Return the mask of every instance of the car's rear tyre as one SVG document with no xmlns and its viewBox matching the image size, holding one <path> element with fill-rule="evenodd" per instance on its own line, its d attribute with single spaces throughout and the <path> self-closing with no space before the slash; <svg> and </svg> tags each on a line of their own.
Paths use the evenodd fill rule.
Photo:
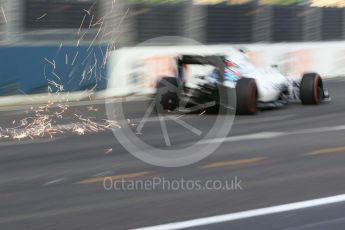
<svg viewBox="0 0 345 230">
<path fill-rule="evenodd" d="M 242 78 L 237 82 L 236 89 L 237 104 L 236 109 L 237 114 L 243 114 L 241 115 L 250 114 L 254 114 L 258 111 L 257 110 L 258 92 L 256 82 L 254 79 L 248 78 Z"/>
<path fill-rule="evenodd" d="M 300 87 L 300 98 L 302 102 L 302 104 L 309 105 L 319 105 L 324 97 L 324 93 L 323 84 L 322 80 L 319 74 L 315 73 L 307 73 L 303 75 Z"/>
<path fill-rule="evenodd" d="M 156 104 L 157 110 L 162 112 L 165 111 L 172 111 L 179 107 L 179 103 L 178 82 L 176 77 L 164 77 L 158 82 L 157 87 L 157 91 L 155 101 L 156 99 Z"/>
</svg>

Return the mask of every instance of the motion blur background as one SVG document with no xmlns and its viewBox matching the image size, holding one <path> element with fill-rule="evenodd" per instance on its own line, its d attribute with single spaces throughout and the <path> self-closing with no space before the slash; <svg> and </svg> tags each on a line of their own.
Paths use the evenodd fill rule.
<svg viewBox="0 0 345 230">
<path fill-rule="evenodd" d="M 132 46 L 152 38 L 163 36 L 179 36 L 193 39 L 204 44 L 238 44 L 296 42 L 342 41 L 345 36 L 345 16 L 344 1 L 333 0 L 329 1 L 313 0 L 309 1 L 279 0 L 252 1 L 240 0 L 227 1 L 213 0 L 134 0 L 130 1 L 118 0 L 101 0 L 95 1 L 77 0 L 1 0 L 0 45 L 0 68 L 1 72 L 0 85 L 0 95 L 8 95 L 28 93 L 41 93 L 47 91 L 47 79 L 57 79 L 56 75 L 66 91 L 93 89 L 100 90 L 106 88 L 107 70 L 106 60 L 110 51 L 121 47 Z M 97 75 L 87 76 L 88 70 L 95 66 Z M 49 69 L 53 61 L 56 72 Z"/>
<path fill-rule="evenodd" d="M 135 44 L 159 36 L 187 36 L 206 44 L 223 43 L 277 42 L 316 41 L 342 40 L 344 36 L 344 1 L 336 0 L 327 1 L 317 0 L 304 1 L 290 0 L 269 0 L 259 1 L 237 0 L 230 1 L 214 0 L 146 0 L 119 1 L 105 0 L 92 1 L 86 0 L 15 0 L 9 1 L 1 0 L 3 14 L 1 18 L 1 44 L 54 44 L 62 42 L 73 44 L 80 38 L 80 29 L 86 33 L 82 40 L 83 43 L 91 42 L 97 34 L 97 30 L 101 25 L 106 30 L 105 35 L 97 37 L 97 42 L 106 43 L 116 38 L 119 47 Z M 117 38 L 114 33 L 121 34 Z M 102 24 L 104 18 L 106 23 Z"/>
<path fill-rule="evenodd" d="M 261 208 L 344 194 L 345 156 L 345 93 L 345 1 L 335 0 L 264 0 L 260 1 L 232 0 L 97 0 L 0 0 L 0 229 L 129 229 Z M 132 72 L 137 66 L 112 66 L 115 57 L 123 57 L 129 60 L 141 58 L 137 49 L 129 50 L 145 40 L 162 36 L 177 36 L 190 38 L 222 53 L 232 47 L 247 47 L 256 65 L 277 64 L 282 72 L 299 76 L 304 71 L 317 71 L 324 79 L 324 85 L 329 91 L 333 101 L 317 106 L 306 106 L 294 102 L 281 109 L 260 111 L 255 116 L 236 116 L 230 133 L 215 152 L 201 161 L 185 167 L 167 168 L 150 165 L 132 156 L 122 145 L 128 141 L 120 141 L 114 137 L 112 129 L 119 130 L 118 124 L 107 116 L 107 95 L 117 103 L 122 101 L 110 94 L 103 94 L 109 83 L 125 94 L 132 95 L 134 89 L 142 89 Z M 200 229 L 299 229 L 304 230 L 345 229 L 344 201 L 334 204 L 207 226 Z M 169 181 L 184 179 L 195 181 L 228 181 L 237 178 L 242 181 L 243 191 L 216 190 L 164 190 L 160 187 L 156 189 L 106 190 L 103 183 L 106 176 L 115 181 L 124 180 L 142 181 L 163 178 Z M 126 117 L 120 121 L 136 129 L 141 122 L 148 103 L 133 96 L 123 104 L 126 109 Z M 165 147 L 160 121 L 153 112 L 142 132 L 134 133 L 154 146 Z M 193 145 L 193 134 L 183 126 L 170 121 L 167 128 L 173 144 L 178 142 L 177 148 Z M 202 130 L 209 130 L 207 123 L 217 116 L 200 113 L 176 118 Z M 111 75 L 114 68 L 129 70 L 122 75 Z M 210 138 L 204 143 L 219 143 L 219 139 Z M 164 53 L 168 47 L 151 50 Z M 162 64 L 153 56 L 153 62 L 158 65 Z M 189 47 L 195 51 L 199 52 L 199 47 Z M 180 46 L 179 51 L 186 51 L 186 47 Z"/>
</svg>

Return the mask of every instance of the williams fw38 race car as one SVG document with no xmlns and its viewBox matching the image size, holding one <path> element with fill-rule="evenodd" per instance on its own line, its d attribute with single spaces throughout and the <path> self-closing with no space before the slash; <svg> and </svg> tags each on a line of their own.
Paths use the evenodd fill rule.
<svg viewBox="0 0 345 230">
<path fill-rule="evenodd" d="M 259 109 L 272 108 L 279 108 L 284 106 L 291 102 L 300 102 L 306 105 L 318 105 L 325 101 L 331 101 L 328 92 L 324 89 L 322 79 L 318 73 L 306 73 L 300 78 L 291 77 L 285 76 L 279 72 L 275 65 L 265 70 L 257 68 L 251 63 L 244 52 L 235 50 L 231 55 L 217 56 L 182 55 L 176 58 L 178 73 L 175 77 L 167 76 L 163 76 L 157 84 L 157 92 L 155 97 L 156 103 L 160 107 L 162 111 L 172 111 L 180 109 L 181 107 L 190 108 L 195 108 L 199 106 L 200 109 L 211 107 L 222 107 L 236 109 L 236 114 L 255 114 Z M 207 65 L 212 67 L 209 74 L 197 77 L 199 80 L 195 87 L 191 88 L 186 86 L 186 65 Z"/>
</svg>

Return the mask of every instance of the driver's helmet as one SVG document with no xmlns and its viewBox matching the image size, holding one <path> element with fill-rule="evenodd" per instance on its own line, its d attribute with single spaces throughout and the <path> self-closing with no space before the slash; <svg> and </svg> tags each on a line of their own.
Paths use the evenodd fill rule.
<svg viewBox="0 0 345 230">
<path fill-rule="evenodd" d="M 225 63 L 227 67 L 234 68 L 245 68 L 250 62 L 248 57 L 245 53 L 241 52 L 232 52 L 232 53 L 225 56 Z"/>
</svg>

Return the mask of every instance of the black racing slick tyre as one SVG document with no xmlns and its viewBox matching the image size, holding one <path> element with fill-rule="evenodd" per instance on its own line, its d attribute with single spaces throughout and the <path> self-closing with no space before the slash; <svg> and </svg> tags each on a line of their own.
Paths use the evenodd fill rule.
<svg viewBox="0 0 345 230">
<path fill-rule="evenodd" d="M 242 78 L 237 82 L 236 89 L 237 104 L 236 109 L 237 114 L 246 115 L 254 114 L 258 111 L 257 110 L 258 92 L 256 82 L 254 79 L 248 78 Z"/>
<path fill-rule="evenodd" d="M 156 99 L 156 106 L 158 110 L 165 111 L 172 111 L 179 107 L 179 95 L 178 90 L 179 90 L 177 78 L 175 77 L 164 77 L 158 82 L 157 86 Z"/>
<path fill-rule="evenodd" d="M 307 73 L 303 75 L 300 87 L 300 97 L 302 104 L 309 105 L 319 105 L 324 97 L 324 93 L 323 84 L 322 80 L 319 74 L 315 73 Z"/>
</svg>

